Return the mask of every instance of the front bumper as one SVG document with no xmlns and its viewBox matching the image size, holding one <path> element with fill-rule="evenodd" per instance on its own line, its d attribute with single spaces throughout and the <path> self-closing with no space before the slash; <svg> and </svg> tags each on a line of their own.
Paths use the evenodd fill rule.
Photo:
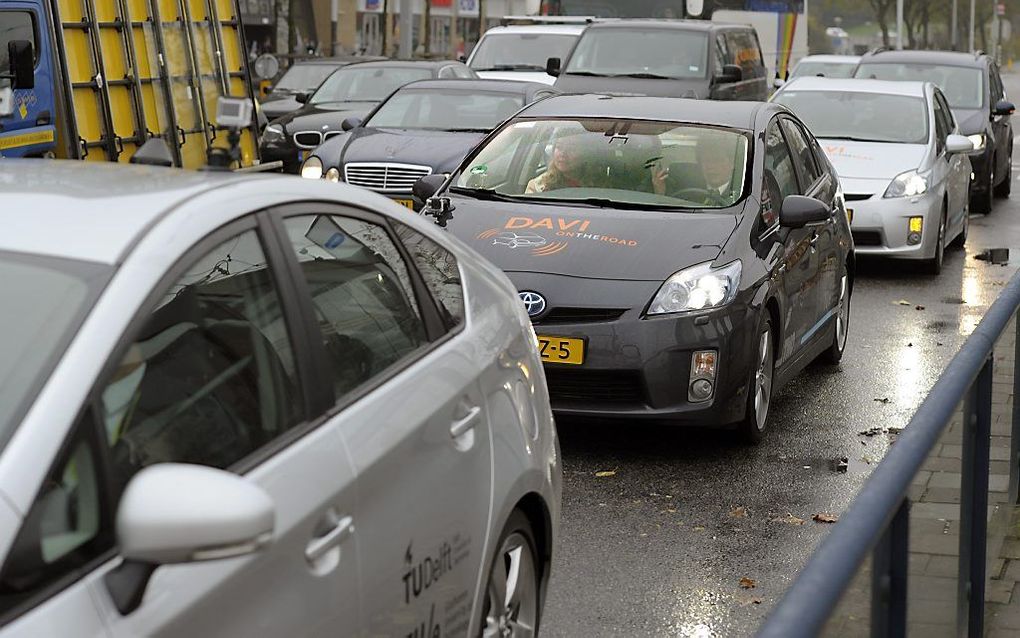
<svg viewBox="0 0 1020 638">
<path fill-rule="evenodd" d="M 297 148 L 289 139 L 285 139 L 278 142 L 267 142 L 263 141 L 259 148 L 260 156 L 263 163 L 278 161 L 283 162 L 283 171 L 292 174 L 299 174 L 301 166 L 305 158 L 309 155 L 311 151 L 304 151 Z"/>
<path fill-rule="evenodd" d="M 856 254 L 885 256 L 907 259 L 928 259 L 934 256 L 937 240 L 937 232 L 942 211 L 942 198 L 936 191 L 930 190 L 921 196 L 897 198 L 883 198 L 880 192 L 865 200 L 847 200 L 846 207 L 853 211 L 851 226 Z M 920 243 L 913 245 L 908 244 L 909 217 L 923 217 L 922 237 Z"/>
</svg>

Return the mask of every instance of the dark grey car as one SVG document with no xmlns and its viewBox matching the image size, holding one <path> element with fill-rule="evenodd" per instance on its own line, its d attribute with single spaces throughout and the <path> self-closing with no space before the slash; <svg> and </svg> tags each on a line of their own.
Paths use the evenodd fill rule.
<svg viewBox="0 0 1020 638">
<path fill-rule="evenodd" d="M 353 63 L 378 60 L 382 58 L 348 56 L 343 57 L 316 58 L 294 62 L 274 84 L 268 95 L 261 99 L 261 108 L 267 119 L 271 121 L 300 109 L 304 104 L 297 99 L 300 94 L 311 94 L 330 75 L 338 69 Z"/>
</svg>

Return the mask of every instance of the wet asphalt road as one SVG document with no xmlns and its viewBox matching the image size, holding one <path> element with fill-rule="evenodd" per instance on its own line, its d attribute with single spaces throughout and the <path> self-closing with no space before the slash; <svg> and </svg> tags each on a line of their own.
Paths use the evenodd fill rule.
<svg viewBox="0 0 1020 638">
<path fill-rule="evenodd" d="M 751 636 L 830 527 L 810 520 L 817 513 L 841 514 L 888 447 L 888 435 L 865 437 L 858 433 L 874 426 L 903 426 L 1009 277 L 1020 267 L 1020 183 L 1015 182 L 1013 198 L 998 201 L 989 217 L 973 216 L 967 250 L 949 250 L 942 275 L 934 279 L 901 262 L 871 261 L 858 264 L 848 347 L 840 368 L 812 365 L 775 396 L 766 440 L 757 447 L 742 447 L 723 432 L 576 421 L 559 422 L 564 464 L 564 504 L 559 545 L 543 623 L 543 636 Z M 977 253 L 990 248 L 1013 248 L 1011 263 L 999 265 L 976 259 Z M 1020 75 L 1005 76 L 1007 93 L 1020 96 Z M 849 472 L 835 472 L 833 462 L 841 457 L 849 458 Z M 740 588 L 742 577 L 756 581 L 753 589 Z M 1020 156 L 1014 157 L 1014 181 L 1020 176 Z M 616 472 L 600 478 L 596 472 Z"/>
</svg>

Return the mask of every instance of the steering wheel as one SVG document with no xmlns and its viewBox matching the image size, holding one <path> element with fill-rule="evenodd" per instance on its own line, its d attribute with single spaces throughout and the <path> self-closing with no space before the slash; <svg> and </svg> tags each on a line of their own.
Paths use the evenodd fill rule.
<svg viewBox="0 0 1020 638">
<path fill-rule="evenodd" d="M 726 202 L 721 195 L 716 191 L 711 189 L 696 187 L 686 187 L 669 194 L 673 197 L 690 201 L 699 202 L 703 202 L 710 204 L 722 205 Z"/>
</svg>

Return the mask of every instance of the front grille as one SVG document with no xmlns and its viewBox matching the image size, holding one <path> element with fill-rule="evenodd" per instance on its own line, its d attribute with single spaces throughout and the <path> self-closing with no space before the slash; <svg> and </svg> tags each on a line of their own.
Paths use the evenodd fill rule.
<svg viewBox="0 0 1020 638">
<path fill-rule="evenodd" d="M 639 405 L 645 403 L 645 395 L 640 373 L 636 371 L 617 371 L 589 370 L 574 368 L 566 368 L 550 365 L 545 367 L 545 372 L 550 396 L 555 408 L 556 403 L 617 404 Z"/>
<path fill-rule="evenodd" d="M 324 141 L 331 139 L 336 136 L 342 133 L 344 131 L 328 131 L 324 133 L 323 137 Z"/>
<path fill-rule="evenodd" d="M 301 148 L 310 149 L 317 147 L 322 143 L 323 138 L 321 132 L 317 131 L 301 131 L 296 133 L 295 133 L 293 137 L 295 145 Z"/>
<path fill-rule="evenodd" d="M 613 321 L 623 315 L 626 309 L 556 307 L 550 310 L 548 314 L 532 322 L 536 324 L 573 323 L 589 323 Z"/>
<path fill-rule="evenodd" d="M 410 193 L 413 184 L 423 177 L 430 175 L 432 171 L 431 167 L 418 165 L 390 163 L 350 163 L 345 166 L 345 181 L 350 184 L 385 193 Z"/>
<path fill-rule="evenodd" d="M 855 246 L 882 246 L 882 241 L 881 234 L 877 231 L 858 231 L 854 230 L 852 234 Z"/>
<path fill-rule="evenodd" d="M 844 197 L 845 201 L 861 201 L 869 199 L 874 195 L 872 194 L 845 194 Z"/>
</svg>

